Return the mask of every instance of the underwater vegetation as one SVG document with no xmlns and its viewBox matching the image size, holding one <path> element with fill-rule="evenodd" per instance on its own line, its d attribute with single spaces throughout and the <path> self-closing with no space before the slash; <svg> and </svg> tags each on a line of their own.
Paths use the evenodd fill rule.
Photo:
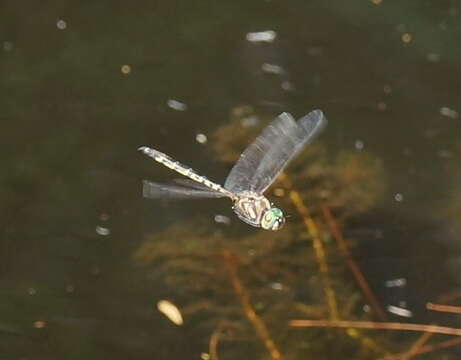
<svg viewBox="0 0 461 360">
<path fill-rule="evenodd" d="M 386 190 L 386 175 L 381 160 L 363 151 L 330 151 L 322 142 L 316 141 L 294 160 L 266 195 L 291 216 L 285 227 L 279 233 L 250 229 L 236 231 L 233 224 L 212 226 L 198 214 L 184 222 L 177 222 L 160 232 L 146 235 L 143 242 L 133 255 L 134 262 L 146 268 L 152 278 L 159 279 L 177 295 L 184 320 L 207 335 L 203 340 L 211 359 L 255 358 L 290 359 L 320 358 L 325 359 L 390 359 L 409 358 L 408 348 L 415 354 L 423 347 L 430 335 L 415 345 L 412 337 L 402 339 L 401 335 L 383 331 L 370 332 L 343 320 L 366 321 L 363 326 L 369 326 L 373 320 L 385 323 L 387 318 L 366 279 L 353 258 L 354 239 L 344 239 L 342 229 L 348 227 L 348 219 L 355 218 L 372 210 Z M 257 135 L 266 122 L 265 116 L 257 115 L 252 107 L 244 106 L 234 109 L 227 124 L 217 129 L 213 135 L 211 149 L 217 160 L 231 167 L 247 144 Z M 295 323 L 294 318 L 324 321 L 306 329 L 297 328 L 303 322 Z M 344 329 L 323 329 L 319 326 L 340 327 Z"/>
</svg>

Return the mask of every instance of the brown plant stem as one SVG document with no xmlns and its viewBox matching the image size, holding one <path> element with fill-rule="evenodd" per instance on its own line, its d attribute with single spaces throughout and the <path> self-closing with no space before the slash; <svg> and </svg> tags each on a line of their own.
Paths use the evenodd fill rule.
<svg viewBox="0 0 461 360">
<path fill-rule="evenodd" d="M 257 334 L 266 348 L 272 360 L 276 360 L 281 359 L 281 355 L 271 338 L 268 330 L 264 323 L 256 313 L 252 305 L 247 291 L 238 276 L 234 258 L 230 251 L 224 250 L 223 254 L 224 260 L 233 288 L 239 299 L 245 315 L 254 328 Z"/>
<path fill-rule="evenodd" d="M 434 325 L 430 325 L 407 323 L 385 322 L 354 321 L 344 321 L 314 320 L 290 320 L 289 325 L 293 327 L 327 327 L 350 328 L 382 329 L 385 330 L 414 331 L 424 331 L 432 333 L 461 336 L 461 329 Z"/>
<path fill-rule="evenodd" d="M 209 348 L 210 360 L 219 360 L 217 348 L 220 339 L 224 328 L 226 327 L 222 321 L 216 328 L 213 332 L 210 338 L 209 343 Z"/>
<path fill-rule="evenodd" d="M 330 229 L 330 231 L 337 244 L 339 251 L 345 260 L 346 264 L 351 272 L 365 297 L 367 299 L 375 313 L 381 321 L 387 321 L 387 317 L 381 306 L 374 295 L 367 282 L 362 272 L 357 264 L 352 257 L 348 246 L 337 223 L 334 218 L 328 206 L 322 204 L 321 208 L 323 215 Z"/>
<path fill-rule="evenodd" d="M 451 347 L 456 346 L 461 344 L 461 338 L 457 337 L 455 338 L 443 341 L 433 344 L 426 345 L 419 348 L 413 355 L 413 356 L 427 353 L 433 352 L 437 350 Z M 403 356 L 404 356 L 408 353 L 407 352 L 396 354 L 395 354 L 390 357 L 385 357 L 377 360 L 403 360 Z"/>
<path fill-rule="evenodd" d="M 442 312 L 447 312 L 452 313 L 461 314 L 461 307 L 457 306 L 447 305 L 437 304 L 431 303 L 427 303 L 426 306 L 427 309 L 430 310 Z"/>
<path fill-rule="evenodd" d="M 308 209 L 303 202 L 298 192 L 293 189 L 292 183 L 286 175 L 282 173 L 279 178 L 283 184 L 289 191 L 289 197 L 302 219 L 304 225 L 312 240 L 312 244 L 319 269 L 319 272 L 322 283 L 325 296 L 329 311 L 330 319 L 335 320 L 339 319 L 339 313 L 335 293 L 333 289 L 329 273 L 328 265 L 326 259 L 326 252 L 320 237 L 320 233 L 316 224 L 310 215 Z"/>
</svg>

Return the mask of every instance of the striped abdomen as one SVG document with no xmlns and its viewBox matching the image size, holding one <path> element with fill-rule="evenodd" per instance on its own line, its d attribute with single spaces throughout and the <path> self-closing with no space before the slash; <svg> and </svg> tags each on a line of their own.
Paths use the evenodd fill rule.
<svg viewBox="0 0 461 360">
<path fill-rule="evenodd" d="M 199 183 L 204 185 L 209 188 L 216 191 L 220 192 L 233 199 L 234 198 L 233 194 L 222 187 L 222 186 L 211 181 L 205 177 L 198 174 L 191 168 L 184 165 L 165 154 L 149 147 L 144 146 L 139 148 L 139 150 L 156 161 L 173 170 Z"/>
</svg>

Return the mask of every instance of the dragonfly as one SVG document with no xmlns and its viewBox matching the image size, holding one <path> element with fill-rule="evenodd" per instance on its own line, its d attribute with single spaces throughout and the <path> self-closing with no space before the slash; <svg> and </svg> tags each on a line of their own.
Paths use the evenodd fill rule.
<svg viewBox="0 0 461 360">
<path fill-rule="evenodd" d="M 233 210 L 242 221 L 252 226 L 275 231 L 281 229 L 285 222 L 285 217 L 281 209 L 274 206 L 263 194 L 296 155 L 300 153 L 303 148 L 314 140 L 327 124 L 327 120 L 321 110 L 313 110 L 296 121 L 290 113 L 284 112 L 277 116 L 243 152 L 229 173 L 223 186 L 199 174 L 189 167 L 180 163 L 162 152 L 146 146 L 142 146 L 137 149 L 156 161 L 188 178 L 189 179 L 177 179 L 177 184 L 164 184 L 143 180 L 143 197 L 151 199 L 167 198 L 172 199 L 203 198 L 219 198 L 228 197 L 233 203 Z"/>
</svg>

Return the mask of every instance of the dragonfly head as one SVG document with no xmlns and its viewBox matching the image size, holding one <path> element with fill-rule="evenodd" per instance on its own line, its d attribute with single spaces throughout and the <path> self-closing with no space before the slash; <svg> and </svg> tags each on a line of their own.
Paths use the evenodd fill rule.
<svg viewBox="0 0 461 360">
<path fill-rule="evenodd" d="M 277 208 L 273 207 L 271 208 L 265 212 L 261 220 L 261 227 L 266 230 L 271 230 L 275 231 L 280 230 L 283 226 L 285 222 L 285 218 L 282 211 Z"/>
</svg>

